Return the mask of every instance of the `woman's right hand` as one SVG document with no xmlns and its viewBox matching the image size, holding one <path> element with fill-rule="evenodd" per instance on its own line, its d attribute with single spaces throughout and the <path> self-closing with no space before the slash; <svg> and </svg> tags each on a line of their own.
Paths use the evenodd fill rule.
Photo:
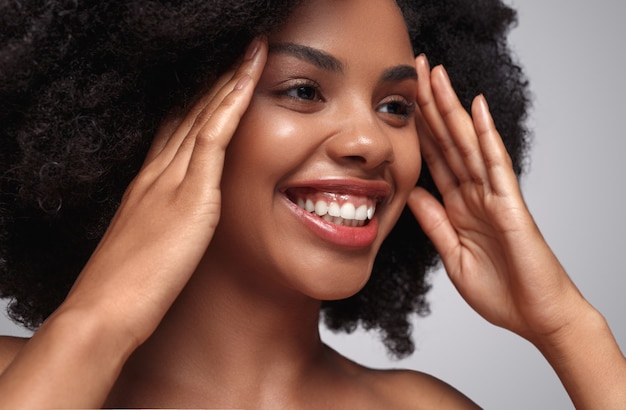
<svg viewBox="0 0 626 410">
<path fill-rule="evenodd" d="M 255 85 L 260 77 L 266 58 L 266 46 L 263 40 L 255 39 L 240 66 L 224 74 L 207 94 L 201 98 L 183 119 L 169 119 L 161 128 L 155 139 L 142 168 L 127 190 L 120 206 L 101 242 L 71 291 L 66 303 L 70 308 L 94 306 L 94 301 L 104 304 L 99 309 L 117 317 L 118 323 L 126 322 L 128 334 L 133 336 L 138 344 L 144 341 L 152 332 L 193 273 L 211 240 L 219 220 L 221 203 L 220 187 L 225 151 L 251 99 Z"/>
<path fill-rule="evenodd" d="M 210 91 L 197 102 L 184 118 L 173 118 L 165 122 L 158 133 L 142 168 L 125 193 L 120 206 L 105 234 L 62 305 L 41 327 L 0 378 L 0 408 L 71 407 L 95 407 L 101 405 L 129 354 L 150 336 L 195 270 L 211 240 L 220 216 L 220 184 L 226 148 L 251 100 L 254 88 L 261 75 L 267 56 L 267 45 L 264 39 L 257 38 L 252 42 L 240 64 L 219 78 Z"/>
</svg>

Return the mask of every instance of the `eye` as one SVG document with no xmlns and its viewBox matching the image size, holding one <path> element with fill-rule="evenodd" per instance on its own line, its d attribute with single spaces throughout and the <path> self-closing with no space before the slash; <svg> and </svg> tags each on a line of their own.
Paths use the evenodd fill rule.
<svg viewBox="0 0 626 410">
<path fill-rule="evenodd" d="M 415 111 L 415 102 L 409 102 L 401 97 L 391 97 L 391 99 L 387 101 L 383 101 L 383 103 L 379 105 L 378 110 L 379 112 L 407 118 L 413 115 Z"/>
<path fill-rule="evenodd" d="M 295 80 L 284 85 L 283 89 L 278 93 L 298 101 L 304 101 L 319 102 L 324 100 L 321 94 L 319 85 L 315 82 L 311 80 L 304 79 L 302 80 Z"/>
<path fill-rule="evenodd" d="M 318 93 L 316 89 L 310 86 L 300 86 L 286 90 L 285 94 L 288 96 L 299 99 L 315 101 L 319 100 Z"/>
</svg>

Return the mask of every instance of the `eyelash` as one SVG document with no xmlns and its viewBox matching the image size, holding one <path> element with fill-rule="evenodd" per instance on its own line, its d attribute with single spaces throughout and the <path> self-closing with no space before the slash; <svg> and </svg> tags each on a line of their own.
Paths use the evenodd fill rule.
<svg viewBox="0 0 626 410">
<path fill-rule="evenodd" d="M 415 110 L 415 102 L 408 102 L 405 98 L 398 96 L 394 96 L 385 101 L 379 105 L 379 112 L 385 113 L 391 115 L 398 116 L 404 118 L 408 118 L 414 114 Z M 397 105 L 399 110 L 395 112 L 384 111 L 380 111 L 380 107 L 387 107 L 392 104 Z"/>
<path fill-rule="evenodd" d="M 314 81 L 306 79 L 299 80 L 295 80 L 291 82 L 283 89 L 278 92 L 279 94 L 299 102 L 303 102 L 307 101 L 314 102 L 323 102 L 324 100 L 320 92 L 320 86 Z M 313 98 L 306 98 L 299 95 L 298 94 L 299 91 L 305 91 L 303 90 L 313 91 Z"/>
</svg>

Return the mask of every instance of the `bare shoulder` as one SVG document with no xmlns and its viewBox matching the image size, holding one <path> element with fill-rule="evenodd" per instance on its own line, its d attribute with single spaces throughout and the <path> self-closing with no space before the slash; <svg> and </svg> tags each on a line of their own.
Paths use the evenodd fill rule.
<svg viewBox="0 0 626 410">
<path fill-rule="evenodd" d="M 15 357 L 29 340 L 28 338 L 15 337 L 7 336 L 0 336 L 0 374 L 5 370 Z"/>
<path fill-rule="evenodd" d="M 335 362 L 342 371 L 346 378 L 359 387 L 352 391 L 356 392 L 351 398 L 352 402 L 360 397 L 366 397 L 367 404 L 358 408 L 438 409 L 481 409 L 473 401 L 453 387 L 439 379 L 426 373 L 410 370 L 376 370 L 361 365 L 329 349 Z M 351 389 L 342 389 L 343 394 Z"/>
<path fill-rule="evenodd" d="M 481 409 L 473 401 L 450 385 L 439 379 L 426 373 L 410 370 L 372 370 L 373 381 L 381 393 L 387 397 L 392 398 L 394 403 L 400 408 L 474 409 Z"/>
</svg>

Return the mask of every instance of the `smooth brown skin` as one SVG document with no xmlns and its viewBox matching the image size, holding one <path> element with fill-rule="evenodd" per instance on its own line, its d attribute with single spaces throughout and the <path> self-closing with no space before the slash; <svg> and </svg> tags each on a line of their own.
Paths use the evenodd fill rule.
<svg viewBox="0 0 626 410">
<path fill-rule="evenodd" d="M 266 40 L 255 40 L 240 66 L 225 74 L 184 118 L 171 118 L 163 125 L 138 177 L 133 181 L 113 222 L 67 299 L 30 341 L 6 338 L 0 342 L 0 368 L 7 367 L 0 378 L 0 408 L 85 407 L 386 408 L 472 408 L 476 405 L 450 386 L 430 376 L 412 371 L 372 371 L 348 360 L 322 344 L 318 332 L 319 299 L 347 296 L 360 288 L 367 279 L 378 247 L 397 219 L 406 201 L 440 252 L 449 275 L 464 298 L 488 321 L 516 332 L 536 344 L 561 377 L 577 408 L 616 408 L 625 401 L 626 369 L 624 359 L 602 317 L 582 298 L 542 238 L 524 204 L 508 158 L 482 97 L 475 99 L 471 118 L 461 107 L 441 66 L 431 72 L 423 55 L 414 60 L 400 13 L 392 1 L 350 0 L 307 1 L 269 41 L 272 46 L 288 42 L 311 47 L 339 60 L 344 70 L 329 70 L 293 53 L 273 52 L 268 56 Z M 308 231 L 287 211 L 283 189 L 323 178 L 382 181 L 392 186 L 392 195 L 377 208 L 379 231 L 374 244 L 357 250 L 330 246 Z M 445 209 L 421 188 L 413 188 L 419 169 L 418 133 L 422 152 L 445 199 Z M 420 108 L 414 118 L 388 113 L 389 102 L 416 100 Z M 380 80 L 389 67 L 415 66 L 420 79 Z M 313 81 L 322 98 L 293 98 L 300 80 Z M 369 47 L 354 48 L 354 37 Z"/>
</svg>

